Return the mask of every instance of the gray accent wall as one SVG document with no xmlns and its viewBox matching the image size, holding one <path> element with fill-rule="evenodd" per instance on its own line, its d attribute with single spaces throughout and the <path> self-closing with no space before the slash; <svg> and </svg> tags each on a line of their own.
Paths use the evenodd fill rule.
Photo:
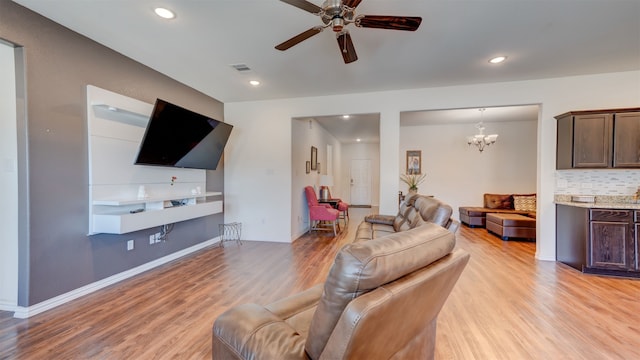
<svg viewBox="0 0 640 360">
<path fill-rule="evenodd" d="M 101 234 L 88 236 L 88 167 L 86 111 L 86 85 L 92 85 L 149 103 L 161 98 L 219 120 L 224 120 L 222 103 L 53 22 L 9 0 L 0 0 L 0 38 L 17 45 L 24 63 L 15 65 L 22 73 L 18 81 L 24 81 L 24 99 L 26 106 L 18 114 L 18 134 L 24 134 L 24 139 L 19 142 L 19 209 L 19 287 L 18 306 L 30 306 L 216 237 L 218 225 L 223 222 L 223 214 L 177 223 L 167 242 L 149 245 L 148 236 L 160 230 L 155 228 L 122 235 Z M 217 171 L 207 171 L 207 190 L 224 192 L 224 167 L 222 161 Z M 130 239 L 135 240 L 135 250 L 127 251 L 125 242 Z"/>
</svg>

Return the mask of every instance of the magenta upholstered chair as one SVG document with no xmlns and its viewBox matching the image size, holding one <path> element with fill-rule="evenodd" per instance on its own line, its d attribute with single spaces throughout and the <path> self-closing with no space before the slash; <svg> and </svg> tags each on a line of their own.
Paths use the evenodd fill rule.
<svg viewBox="0 0 640 360">
<path fill-rule="evenodd" d="M 328 204 L 319 204 L 317 198 L 314 188 L 310 186 L 304 188 L 309 211 L 309 233 L 312 230 L 319 230 L 323 229 L 318 226 L 321 221 L 332 221 L 334 236 L 337 235 L 336 226 L 340 216 L 339 210 L 333 208 Z"/>
<path fill-rule="evenodd" d="M 338 201 L 337 208 L 340 213 L 340 218 L 344 220 L 345 225 L 345 227 L 348 222 L 349 218 L 349 214 L 348 210 L 349 208 L 349 204 L 338 198 L 333 198 L 329 190 L 328 189 L 329 193 L 329 198 L 332 200 L 336 200 Z"/>
</svg>

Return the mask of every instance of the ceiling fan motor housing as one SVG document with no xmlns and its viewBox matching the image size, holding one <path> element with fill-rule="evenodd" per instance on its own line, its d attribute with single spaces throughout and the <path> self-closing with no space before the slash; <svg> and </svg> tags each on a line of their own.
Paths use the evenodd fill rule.
<svg viewBox="0 0 640 360">
<path fill-rule="evenodd" d="M 326 0 L 322 6 L 322 17 L 323 21 L 326 25 L 330 24 L 334 32 L 341 32 L 345 26 L 353 19 L 353 10 L 349 10 L 344 7 L 341 0 Z"/>
</svg>

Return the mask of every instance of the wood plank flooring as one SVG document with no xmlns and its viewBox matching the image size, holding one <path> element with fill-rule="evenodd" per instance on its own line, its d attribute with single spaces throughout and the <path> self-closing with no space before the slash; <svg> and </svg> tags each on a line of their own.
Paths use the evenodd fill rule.
<svg viewBox="0 0 640 360">
<path fill-rule="evenodd" d="M 229 242 L 224 248 L 212 247 L 28 319 L 13 319 L 10 314 L 0 312 L 0 359 L 211 359 L 211 324 L 220 313 L 236 304 L 251 302 L 265 304 L 323 281 L 337 250 L 352 238 L 357 224 L 374 209 L 350 209 L 351 219 L 349 227 L 335 238 L 329 233 L 318 233 L 300 238 L 292 244 L 265 243 L 245 241 L 242 247 Z M 471 259 L 439 316 L 436 352 L 436 359 L 640 359 L 640 280 L 619 279 L 585 275 L 561 264 L 534 260 L 535 244 L 527 242 L 505 242 L 481 229 L 462 227 L 458 233 L 458 246 L 471 253 Z"/>
</svg>

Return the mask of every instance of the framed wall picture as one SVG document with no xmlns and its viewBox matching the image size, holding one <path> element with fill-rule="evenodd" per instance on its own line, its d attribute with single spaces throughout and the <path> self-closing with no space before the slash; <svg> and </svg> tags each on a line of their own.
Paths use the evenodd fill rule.
<svg viewBox="0 0 640 360">
<path fill-rule="evenodd" d="M 306 174 L 309 174 L 311 170 L 311 163 L 310 161 L 306 161 Z"/>
<path fill-rule="evenodd" d="M 311 146 L 311 159 L 310 163 L 311 167 L 311 170 L 317 170 L 317 148 L 313 146 Z"/>
<path fill-rule="evenodd" d="M 410 175 L 417 175 L 421 174 L 421 150 L 410 150 L 406 152 L 406 173 Z"/>
</svg>

